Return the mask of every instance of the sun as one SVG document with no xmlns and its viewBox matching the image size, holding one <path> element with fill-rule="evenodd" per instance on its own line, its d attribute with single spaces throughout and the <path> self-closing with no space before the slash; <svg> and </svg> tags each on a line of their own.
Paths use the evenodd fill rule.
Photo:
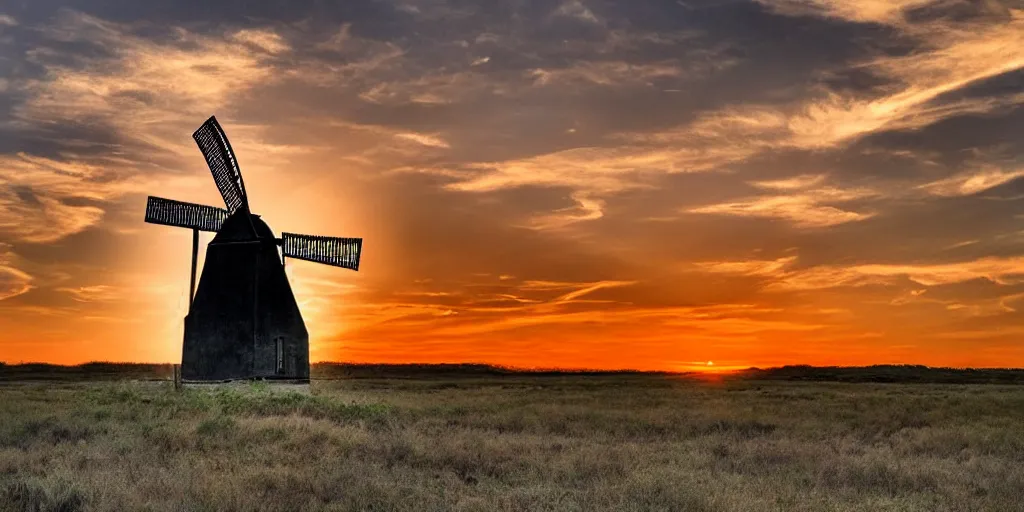
<svg viewBox="0 0 1024 512">
<path fill-rule="evenodd" d="M 676 364 L 676 369 L 680 372 L 686 373 L 695 372 L 705 374 L 711 374 L 730 373 L 748 368 L 749 365 L 734 364 L 734 361 L 726 361 L 702 360 L 696 360 L 692 361 L 682 362 Z"/>
</svg>

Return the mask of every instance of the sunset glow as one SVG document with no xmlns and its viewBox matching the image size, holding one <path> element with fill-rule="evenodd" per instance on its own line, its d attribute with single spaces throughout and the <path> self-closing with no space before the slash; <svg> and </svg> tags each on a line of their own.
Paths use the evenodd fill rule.
<svg viewBox="0 0 1024 512">
<path fill-rule="evenodd" d="M 289 259 L 286 270 L 310 334 L 312 361 L 489 363 L 509 366 L 723 372 L 754 366 L 908 363 L 938 366 L 1021 367 L 1024 363 L 1024 11 L 1012 2 L 769 0 L 646 3 L 575 0 L 530 4 L 502 1 L 475 4 L 389 0 L 377 2 L 292 3 L 237 12 L 210 2 L 118 9 L 99 2 L 54 10 L 30 1 L 0 9 L 0 362 L 178 361 L 188 300 L 191 232 L 142 223 L 147 194 L 222 207 L 223 203 L 190 134 L 215 113 L 235 147 L 252 207 L 274 230 L 365 239 L 359 273 Z"/>
</svg>

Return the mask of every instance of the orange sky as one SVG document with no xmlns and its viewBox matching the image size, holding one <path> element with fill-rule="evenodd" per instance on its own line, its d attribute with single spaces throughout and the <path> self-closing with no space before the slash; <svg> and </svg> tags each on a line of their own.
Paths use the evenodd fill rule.
<svg viewBox="0 0 1024 512">
<path fill-rule="evenodd" d="M 192 0 L 168 6 L 50 8 L 45 1 L 0 9 L 0 360 L 77 363 L 94 360 L 167 362 L 179 360 L 189 277 L 190 231 L 142 223 L 147 194 L 218 206 L 222 201 L 190 133 L 215 113 L 235 146 L 253 211 L 280 231 L 365 238 L 360 272 L 290 260 L 287 270 L 310 334 L 312 360 L 372 362 L 478 362 L 517 366 L 677 370 L 794 364 L 847 365 L 890 363 L 988 367 L 1024 367 L 1024 141 L 1024 11 L 1010 2 L 771 0 L 660 3 L 571 0 L 551 3 L 386 1 L 253 6 L 247 13 Z"/>
</svg>

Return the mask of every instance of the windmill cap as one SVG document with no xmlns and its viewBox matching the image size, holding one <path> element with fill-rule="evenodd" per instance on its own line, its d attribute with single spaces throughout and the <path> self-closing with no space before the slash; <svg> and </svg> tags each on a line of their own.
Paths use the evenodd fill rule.
<svg viewBox="0 0 1024 512">
<path fill-rule="evenodd" d="M 266 223 L 257 215 L 251 214 L 242 209 L 240 209 L 227 218 L 211 243 L 215 243 L 235 241 L 245 241 L 252 240 L 253 228 L 258 239 L 268 239 L 273 240 L 275 237 L 272 231 Z"/>
</svg>

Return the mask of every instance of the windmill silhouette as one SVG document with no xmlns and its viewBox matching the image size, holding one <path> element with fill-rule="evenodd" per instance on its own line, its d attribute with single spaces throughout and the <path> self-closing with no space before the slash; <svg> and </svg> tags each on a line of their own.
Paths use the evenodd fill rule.
<svg viewBox="0 0 1024 512">
<path fill-rule="evenodd" d="M 204 156 L 226 205 L 225 209 L 149 196 L 145 222 L 193 229 L 189 311 L 186 316 L 181 369 L 182 381 L 203 382 L 248 379 L 273 379 L 308 382 L 309 374 L 308 334 L 284 270 L 284 257 L 290 257 L 358 271 L 362 238 L 343 238 L 284 233 L 278 239 L 261 217 L 251 212 L 237 160 L 225 134 L 215 117 L 211 117 L 192 135 Z M 203 270 L 196 290 L 196 271 L 199 231 L 216 232 L 208 245 Z"/>
</svg>

